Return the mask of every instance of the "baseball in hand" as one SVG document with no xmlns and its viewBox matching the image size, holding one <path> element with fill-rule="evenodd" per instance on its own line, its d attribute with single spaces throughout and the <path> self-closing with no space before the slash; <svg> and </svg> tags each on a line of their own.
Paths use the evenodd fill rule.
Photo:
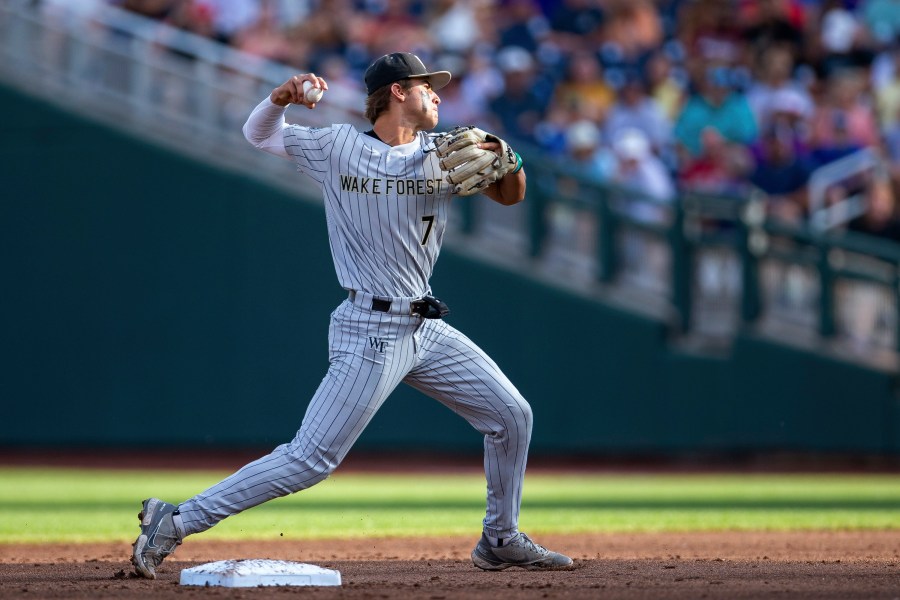
<svg viewBox="0 0 900 600">
<path fill-rule="evenodd" d="M 305 80 L 303 84 L 304 97 L 307 103 L 312 104 L 319 102 L 323 96 L 324 90 L 318 88 L 314 88 L 312 82 Z"/>
</svg>

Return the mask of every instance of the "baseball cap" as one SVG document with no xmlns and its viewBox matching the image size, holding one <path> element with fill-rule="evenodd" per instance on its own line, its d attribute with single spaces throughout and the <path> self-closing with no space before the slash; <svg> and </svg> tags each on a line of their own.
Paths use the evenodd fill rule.
<svg viewBox="0 0 900 600">
<path fill-rule="evenodd" d="M 366 70 L 365 81 L 367 88 L 367 94 L 371 95 L 376 90 L 386 85 L 408 78 L 427 78 L 433 90 L 440 89 L 447 85 L 451 78 L 451 73 L 447 71 L 428 72 L 421 60 L 416 55 L 405 52 L 398 52 L 385 55 L 378 59 Z"/>
<path fill-rule="evenodd" d="M 498 52 L 496 60 L 499 67 L 505 73 L 521 73 L 530 71 L 534 65 L 534 60 L 530 52 L 521 46 L 512 45 L 505 47 Z"/>
<path fill-rule="evenodd" d="M 601 143 L 601 133 L 598 127 L 591 121 L 586 119 L 577 121 L 569 126 L 566 130 L 565 137 L 567 146 L 572 150 L 594 149 Z"/>
<path fill-rule="evenodd" d="M 651 150 L 649 140 L 644 132 L 636 128 L 630 127 L 621 130 L 613 143 L 613 148 L 616 153 L 624 159 L 629 160 L 642 160 L 650 155 Z"/>
</svg>

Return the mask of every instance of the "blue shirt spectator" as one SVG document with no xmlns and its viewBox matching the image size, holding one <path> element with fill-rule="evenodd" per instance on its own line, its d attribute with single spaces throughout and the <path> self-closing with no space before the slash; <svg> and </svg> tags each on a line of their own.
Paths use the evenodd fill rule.
<svg viewBox="0 0 900 600">
<path fill-rule="evenodd" d="M 789 133 L 783 133 L 776 128 L 772 128 L 760 141 L 759 156 L 754 170 L 750 177 L 751 182 L 770 196 L 786 196 L 794 194 L 802 190 L 808 182 L 812 166 L 810 162 L 797 155 L 795 151 L 795 146 Z"/>
<path fill-rule="evenodd" d="M 699 91 L 689 97 L 675 124 L 674 134 L 677 142 L 687 150 L 690 155 L 697 156 L 701 151 L 701 132 L 708 127 L 716 129 L 726 141 L 747 145 L 753 142 L 757 136 L 757 128 L 755 119 L 744 94 L 729 87 L 727 70 L 717 67 L 707 70 Z"/>
</svg>

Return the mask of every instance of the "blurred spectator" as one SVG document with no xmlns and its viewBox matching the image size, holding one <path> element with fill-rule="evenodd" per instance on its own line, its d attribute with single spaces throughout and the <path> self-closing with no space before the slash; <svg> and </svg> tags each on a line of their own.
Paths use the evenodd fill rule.
<svg viewBox="0 0 900 600">
<path fill-rule="evenodd" d="M 891 327 L 886 324 L 892 320 L 893 309 L 895 292 L 889 287 L 865 281 L 860 281 L 844 287 L 842 302 L 845 306 L 846 330 L 851 341 L 858 349 L 864 349 Z M 857 233 L 878 237 L 895 243 L 900 242 L 900 217 L 898 217 L 896 189 L 887 177 L 877 174 L 867 182 L 863 192 L 863 202 L 865 210 L 863 214 L 847 223 L 846 230 Z"/>
<path fill-rule="evenodd" d="M 365 91 L 358 78 L 353 76 L 345 59 L 339 55 L 328 55 L 318 64 L 317 74 L 325 79 L 329 84 L 329 101 L 342 106 L 364 106 Z"/>
<path fill-rule="evenodd" d="M 872 67 L 872 86 L 876 101 L 878 122 L 883 129 L 891 129 L 897 121 L 900 114 L 900 46 L 891 49 L 879 55 Z"/>
<path fill-rule="evenodd" d="M 865 80 L 857 69 L 844 69 L 835 73 L 829 78 L 824 96 L 817 107 L 812 122 L 810 145 L 815 160 L 819 165 L 827 163 L 865 147 L 874 146 L 879 143 L 879 132 L 872 108 L 863 97 Z"/>
<path fill-rule="evenodd" d="M 315 0 L 261 0 L 264 2 L 268 2 L 277 16 L 277 20 L 287 28 L 293 28 L 305 22 L 311 17 L 322 11 L 315 10 L 316 4 Z"/>
<path fill-rule="evenodd" d="M 872 56 L 867 44 L 866 30 L 856 19 L 853 13 L 847 8 L 842 0 L 827 0 L 823 3 L 820 21 L 817 28 L 818 36 L 814 37 L 810 49 L 816 61 L 822 76 L 827 77 L 838 70 L 850 67 L 863 67 L 871 62 Z"/>
<path fill-rule="evenodd" d="M 300 23 L 295 25 L 289 29 L 290 40 L 299 40 L 299 46 L 303 47 L 307 60 L 306 64 L 298 62 L 293 65 L 299 67 L 304 66 L 314 71 L 322 70 L 322 65 L 329 61 L 332 57 L 340 59 L 349 71 L 354 67 L 350 62 L 352 54 L 348 50 L 345 39 L 348 27 L 351 27 L 352 19 L 347 19 L 347 15 L 341 7 L 333 5 L 329 11 L 314 11 Z M 297 59 L 301 59 L 301 53 L 297 51 Z M 358 82 L 353 85 L 359 86 Z"/>
<path fill-rule="evenodd" d="M 648 60 L 645 66 L 645 77 L 650 95 L 656 102 L 670 123 L 674 122 L 682 108 L 685 94 L 685 86 L 673 74 L 671 58 L 663 51 L 656 51 Z"/>
<path fill-rule="evenodd" d="M 489 52 L 476 50 L 469 55 L 465 71 L 461 76 L 456 78 L 461 85 L 463 96 L 481 113 L 487 113 L 490 101 L 502 95 L 504 91 L 505 79 L 501 70 L 494 64 L 493 57 Z"/>
<path fill-rule="evenodd" d="M 790 139 L 795 152 L 799 156 L 809 159 L 810 152 L 809 143 L 811 120 L 811 115 L 805 111 L 805 105 L 792 90 L 778 90 L 773 94 L 769 104 L 769 108 L 765 130 L 778 129 L 781 139 Z"/>
<path fill-rule="evenodd" d="M 211 15 L 214 38 L 226 44 L 232 43 L 233 38 L 240 33 L 257 25 L 262 16 L 262 11 L 267 10 L 268 23 L 265 29 L 270 33 L 279 34 L 280 24 L 276 22 L 277 14 L 272 3 L 263 3 L 258 0 L 195 0 L 195 4 L 199 6 L 205 6 Z"/>
<path fill-rule="evenodd" d="M 503 133 L 529 141 L 534 141 L 535 126 L 542 120 L 549 99 L 542 90 L 535 72 L 536 66 L 531 54 L 521 47 L 512 46 L 502 49 L 496 58 L 504 77 L 503 93 L 492 100 L 489 105 L 492 114 Z"/>
<path fill-rule="evenodd" d="M 900 7 L 895 0 L 862 0 L 859 9 L 863 23 L 867 28 L 874 42 L 881 45 L 888 45 L 896 42 L 900 37 Z"/>
<path fill-rule="evenodd" d="M 564 164 L 576 174 L 598 183 L 609 181 L 615 172 L 616 166 L 616 157 L 602 143 L 602 135 L 600 129 L 592 122 L 588 120 L 581 120 L 572 124 L 566 129 L 565 139 L 567 154 Z"/>
<path fill-rule="evenodd" d="M 420 55 L 425 62 L 429 62 L 430 54 L 435 45 L 435 41 L 429 34 L 422 21 L 418 17 L 419 5 L 411 0 L 385 0 L 372 4 L 379 9 L 366 19 L 355 32 L 358 41 L 362 43 L 375 58 L 394 51 L 399 47 Z"/>
<path fill-rule="evenodd" d="M 210 5 L 197 0 L 186 0 L 174 4 L 166 15 L 167 22 L 173 26 L 204 37 L 215 38 L 216 34 L 214 22 L 214 8 Z"/>
<path fill-rule="evenodd" d="M 599 0 L 564 0 L 554 3 L 550 12 L 551 38 L 555 44 L 561 48 L 564 53 L 569 54 L 584 48 L 586 39 L 590 38 L 599 30 L 605 19 L 604 11 Z"/>
<path fill-rule="evenodd" d="M 451 0 L 438 0 L 431 8 L 431 12 L 427 21 L 429 32 L 441 50 L 459 54 L 464 54 L 472 49 L 475 44 L 483 37 L 480 29 L 477 9 L 474 2 Z"/>
<path fill-rule="evenodd" d="M 897 182 L 900 182 L 900 108 L 898 108 L 898 114 L 896 114 L 893 124 L 886 128 L 884 132 L 884 149 L 892 178 Z"/>
<path fill-rule="evenodd" d="M 604 64 L 626 67 L 641 67 L 649 54 L 661 45 L 663 38 L 663 30 L 658 11 L 649 0 L 608 0 L 605 4 L 606 18 L 602 29 L 603 41 L 601 52 Z"/>
<path fill-rule="evenodd" d="M 742 33 L 736 21 L 736 12 L 731 3 L 720 0 L 694 0 L 683 3 L 678 14 L 678 38 L 688 55 L 704 61 L 716 60 L 726 64 L 736 64 L 742 53 Z"/>
<path fill-rule="evenodd" d="M 559 157 L 558 165 L 562 176 L 540 183 L 555 184 L 554 196 L 558 198 L 571 198 L 576 202 L 550 202 L 545 215 L 552 236 L 559 247 L 572 249 L 583 256 L 589 253 L 596 243 L 596 210 L 591 204 L 583 201 L 596 193 L 595 187 L 608 182 L 614 170 L 616 160 L 609 148 L 603 144 L 601 131 L 592 121 L 582 119 L 571 124 L 565 131 L 565 154 Z"/>
<path fill-rule="evenodd" d="M 449 130 L 456 126 L 475 125 L 485 121 L 486 100 L 483 93 L 468 94 L 465 84 L 466 80 L 466 62 L 460 57 L 446 56 L 436 63 L 436 70 L 447 70 L 453 74 L 453 78 L 447 86 L 441 89 L 440 94 L 441 101 L 439 115 L 441 130 Z"/>
<path fill-rule="evenodd" d="M 227 42 L 239 49 L 272 60 L 293 65 L 300 65 L 306 63 L 306 59 L 310 49 L 311 40 L 302 38 L 290 40 L 278 20 L 273 4 L 266 3 L 258 14 L 258 18 L 252 23 L 246 23 L 243 27 L 232 30 L 227 33 L 221 32 L 217 35 L 222 39 L 227 36 Z"/>
<path fill-rule="evenodd" d="M 886 324 L 892 317 L 884 312 L 892 313 L 893 297 L 895 292 L 889 287 L 862 281 L 845 287 L 843 301 L 846 305 L 847 331 L 852 342 L 861 349 L 866 348 L 888 328 Z M 878 237 L 894 243 L 900 242 L 900 218 L 898 214 L 896 186 L 882 173 L 877 172 L 867 181 L 862 193 L 864 212 L 846 224 L 846 231 Z"/>
<path fill-rule="evenodd" d="M 667 222 L 670 211 L 664 206 L 674 201 L 675 187 L 667 168 L 653 153 L 648 139 L 640 129 L 625 128 L 612 143 L 617 163 L 611 180 L 625 191 L 619 196 L 624 203 L 620 210 L 636 222 L 662 224 Z M 623 266 L 637 277 L 635 283 L 652 287 L 664 279 L 667 272 L 668 256 L 666 245 L 653 236 L 627 228 L 621 232 L 620 239 Z"/>
<path fill-rule="evenodd" d="M 756 79 L 747 92 L 747 101 L 754 114 L 759 129 L 763 130 L 771 126 L 772 114 L 776 109 L 788 108 L 802 119 L 807 120 L 813 115 L 813 102 L 811 96 L 804 87 L 792 79 L 793 58 L 789 49 L 785 46 L 774 46 L 760 54 L 759 61 L 756 68 Z"/>
<path fill-rule="evenodd" d="M 614 182 L 643 196 L 658 201 L 672 201 L 675 195 L 675 187 L 668 170 L 661 160 L 653 152 L 650 141 L 642 130 L 635 128 L 622 129 L 612 144 L 617 162 L 612 178 Z M 647 221 L 659 220 L 660 215 L 650 203 L 635 204 L 636 212 L 633 216 Z"/>
<path fill-rule="evenodd" d="M 742 23 L 744 39 L 748 42 L 751 61 L 757 59 L 771 48 L 779 47 L 785 49 L 794 61 L 802 56 L 803 50 L 805 15 L 800 3 L 795 0 L 750 0 L 741 4 L 740 11 L 740 23 Z"/>
<path fill-rule="evenodd" d="M 789 126 L 781 124 L 770 126 L 761 137 L 755 167 L 750 176 L 750 182 L 768 195 L 767 205 L 771 214 L 783 220 L 799 223 L 806 213 L 806 188 L 811 171 L 811 166 L 808 160 L 798 154 L 793 134 Z"/>
<path fill-rule="evenodd" d="M 149 18 L 161 20 L 166 20 L 175 10 L 177 6 L 183 4 L 182 0 L 120 0 L 119 4 L 123 8 Z"/>
<path fill-rule="evenodd" d="M 757 126 L 745 95 L 731 86 L 730 71 L 723 66 L 709 66 L 703 70 L 698 78 L 696 89 L 689 97 L 675 125 L 674 133 L 676 140 L 689 157 L 699 155 L 704 150 L 701 138 L 704 131 L 710 128 L 716 130 L 725 141 L 746 144 L 750 143 L 757 137 Z"/>
<path fill-rule="evenodd" d="M 616 140 L 623 130 L 630 129 L 642 132 L 645 139 L 649 141 L 653 151 L 658 153 L 669 146 L 671 139 L 671 124 L 655 100 L 647 95 L 644 80 L 636 73 L 632 73 L 627 76 L 626 80 L 618 94 L 618 99 L 612 106 L 606 119 L 604 130 L 607 139 Z"/>
<path fill-rule="evenodd" d="M 679 170 L 678 177 L 679 186 L 684 190 L 711 194 L 740 194 L 746 191 L 746 179 L 753 167 L 753 161 L 748 149 L 743 145 L 729 141 L 715 127 L 706 127 L 701 130 L 700 153 L 688 159 Z"/>
<path fill-rule="evenodd" d="M 568 128 L 580 119 L 575 111 L 564 105 L 557 103 L 550 103 L 544 118 L 538 124 L 535 129 L 535 141 L 542 150 L 556 157 L 565 155 L 568 149 L 567 134 Z M 591 126 L 597 128 L 594 124 L 590 122 Z"/>
<path fill-rule="evenodd" d="M 598 57 L 588 50 L 580 50 L 571 55 L 566 70 L 565 78 L 557 85 L 553 99 L 553 104 L 560 104 L 584 118 L 599 122 L 604 120 L 608 111 L 616 100 L 616 92 L 605 80 L 602 66 Z"/>
<path fill-rule="evenodd" d="M 501 47 L 517 47 L 522 48 L 530 53 L 535 53 L 543 40 L 549 35 L 550 29 L 547 20 L 541 11 L 538 3 L 534 0 L 509 0 L 503 8 L 503 17 L 499 31 L 499 43 Z"/>
<path fill-rule="evenodd" d="M 897 211 L 896 192 L 889 179 L 885 177 L 874 177 L 866 187 L 864 194 L 865 213 L 848 223 L 848 230 L 881 237 L 900 243 L 900 218 Z"/>
</svg>

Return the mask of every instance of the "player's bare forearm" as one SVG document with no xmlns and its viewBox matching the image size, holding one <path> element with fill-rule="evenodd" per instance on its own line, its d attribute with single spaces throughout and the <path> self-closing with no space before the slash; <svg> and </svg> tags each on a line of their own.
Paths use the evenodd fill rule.
<svg viewBox="0 0 900 600">
<path fill-rule="evenodd" d="M 280 106 L 287 106 L 290 104 L 296 104 L 304 106 L 308 108 L 314 108 L 315 104 L 307 101 L 304 94 L 303 85 L 303 81 L 310 81 L 314 86 L 322 90 L 327 90 L 328 86 L 324 79 L 313 74 L 305 74 L 295 75 L 272 91 L 270 98 L 273 103 Z"/>
<path fill-rule="evenodd" d="M 516 204 L 524 200 L 526 189 L 526 178 L 524 169 L 520 169 L 517 173 L 511 173 L 484 189 L 483 194 L 500 204 L 508 206 Z"/>
<path fill-rule="evenodd" d="M 526 178 L 524 169 L 520 169 L 517 173 L 509 173 L 483 190 L 482 193 L 491 199 L 500 204 L 508 206 L 516 204 L 524 200 L 526 188 Z M 500 152 L 500 144 L 493 142 L 484 142 L 478 145 L 484 149 L 496 152 Z"/>
</svg>

